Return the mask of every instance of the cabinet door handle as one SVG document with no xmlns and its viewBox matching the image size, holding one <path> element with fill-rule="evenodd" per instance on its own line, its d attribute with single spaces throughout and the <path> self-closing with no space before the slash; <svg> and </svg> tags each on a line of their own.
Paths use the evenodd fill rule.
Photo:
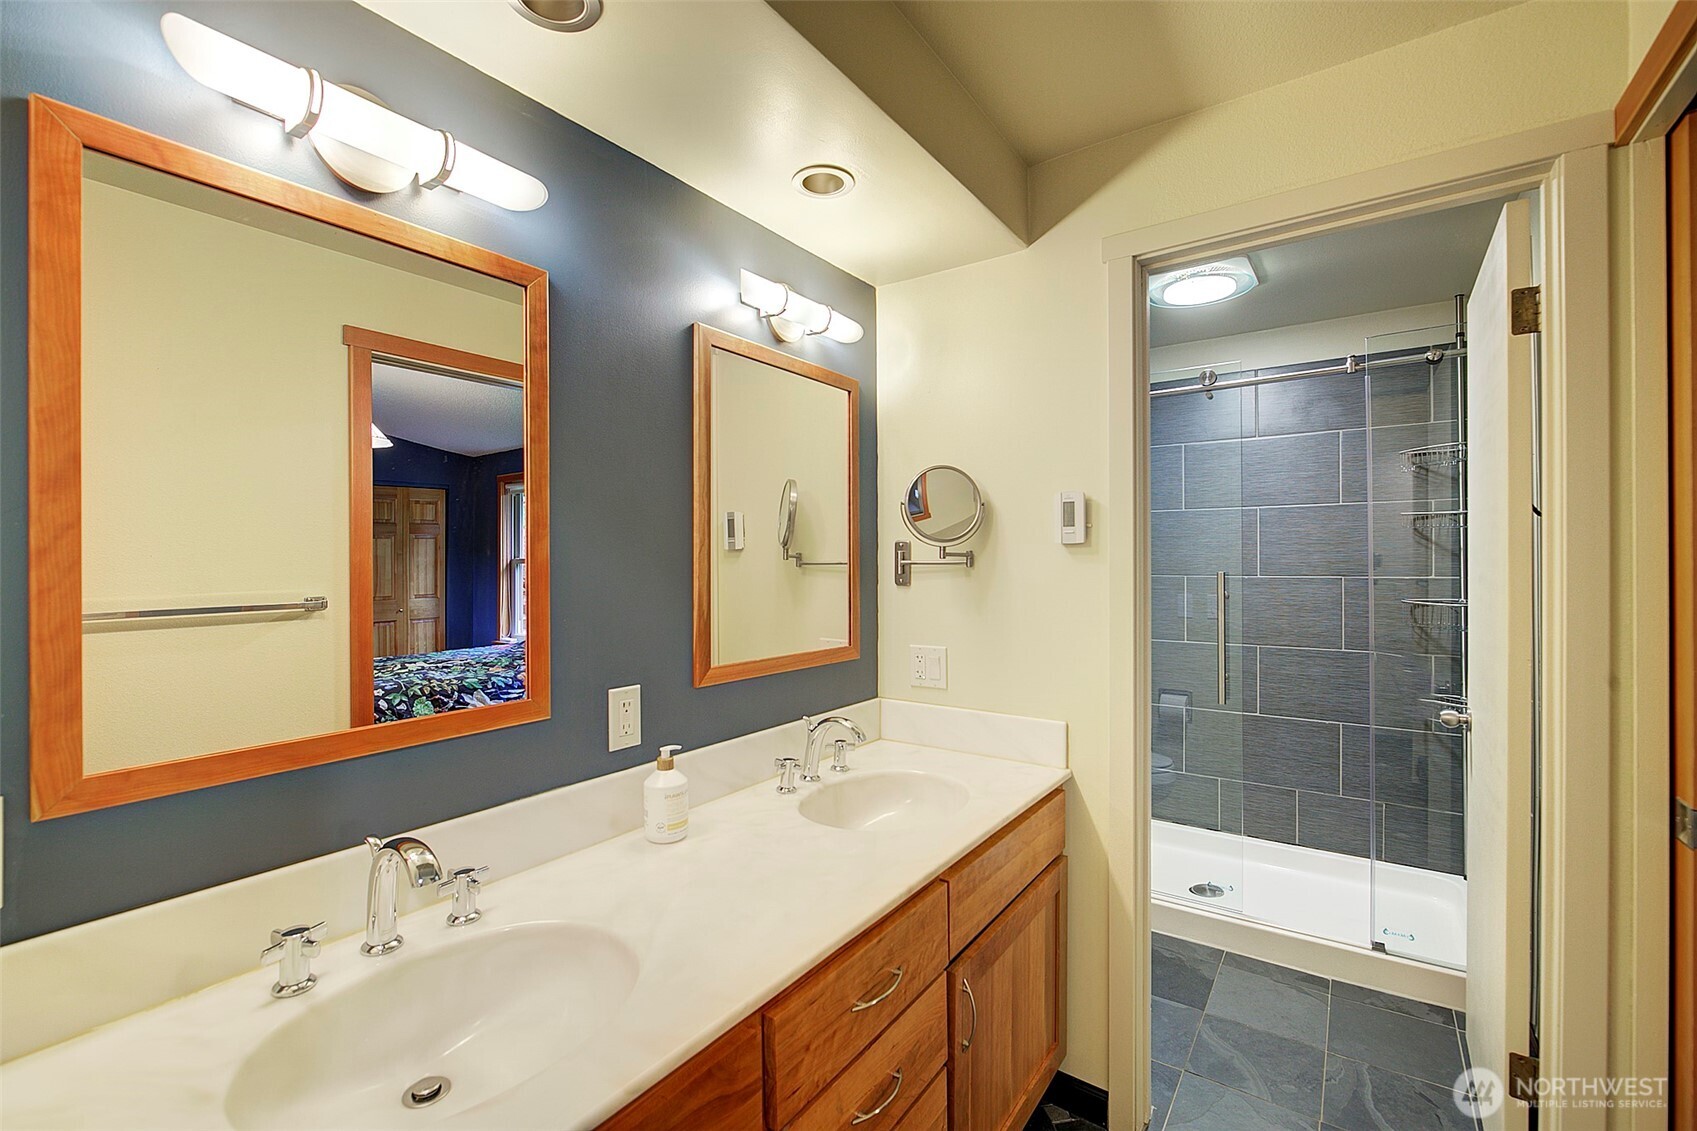
<svg viewBox="0 0 1697 1131">
<path fill-rule="evenodd" d="M 903 1075 L 902 1070 L 898 1068 L 891 1073 L 894 1083 L 889 1093 L 882 1102 L 868 1112 L 861 1112 L 857 1111 L 851 1121 L 851 1125 L 857 1125 L 873 1119 L 884 1112 L 896 1099 L 902 1087 Z"/>
<path fill-rule="evenodd" d="M 966 1035 L 961 1039 L 961 1051 L 968 1051 L 975 1036 L 978 1017 L 975 998 L 968 979 L 963 976 L 961 980 L 961 990 L 965 994 L 971 1010 L 971 1027 Z"/>
<path fill-rule="evenodd" d="M 898 966 L 889 971 L 893 976 L 891 983 L 882 992 L 867 1000 L 857 1000 L 850 1008 L 850 1013 L 859 1012 L 877 1005 L 893 994 L 898 987 L 904 975 L 905 966 Z"/>
</svg>

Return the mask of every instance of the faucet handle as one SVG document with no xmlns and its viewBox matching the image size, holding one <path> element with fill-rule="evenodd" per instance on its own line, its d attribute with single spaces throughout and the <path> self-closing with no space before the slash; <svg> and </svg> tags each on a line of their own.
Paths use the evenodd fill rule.
<svg viewBox="0 0 1697 1131">
<path fill-rule="evenodd" d="M 482 917 L 477 907 L 477 894 L 481 886 L 483 876 L 489 872 L 489 866 L 455 868 L 449 878 L 436 885 L 440 894 L 452 894 L 452 906 L 446 922 L 451 926 L 469 925 Z"/>
<path fill-rule="evenodd" d="M 321 952 L 321 945 L 326 925 L 324 920 L 312 925 L 297 924 L 287 928 L 272 930 L 269 945 L 260 954 L 262 965 L 276 964 L 280 967 L 278 980 L 271 989 L 272 996 L 282 998 L 297 996 L 313 988 L 318 979 L 310 971 L 310 960 Z"/>
<path fill-rule="evenodd" d="M 857 746 L 849 739 L 838 739 L 833 742 L 833 758 L 831 767 L 834 772 L 841 773 L 849 772 L 852 768 L 848 763 L 848 750 Z"/>
<path fill-rule="evenodd" d="M 790 794 L 796 792 L 795 777 L 800 764 L 798 759 L 794 757 L 779 757 L 774 759 L 775 768 L 779 771 L 779 782 L 776 791 L 781 794 Z"/>
</svg>

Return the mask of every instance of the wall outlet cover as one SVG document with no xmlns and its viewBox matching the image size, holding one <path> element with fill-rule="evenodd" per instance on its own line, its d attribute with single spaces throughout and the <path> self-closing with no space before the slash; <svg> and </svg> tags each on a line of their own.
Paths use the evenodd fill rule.
<svg viewBox="0 0 1697 1131">
<path fill-rule="evenodd" d="M 947 689 L 947 647 L 941 646 L 910 645 L 910 686 L 940 689 Z"/>
<path fill-rule="evenodd" d="M 630 685 L 623 687 L 608 689 L 608 751 L 612 752 L 640 745 L 641 741 L 641 685 Z"/>
</svg>

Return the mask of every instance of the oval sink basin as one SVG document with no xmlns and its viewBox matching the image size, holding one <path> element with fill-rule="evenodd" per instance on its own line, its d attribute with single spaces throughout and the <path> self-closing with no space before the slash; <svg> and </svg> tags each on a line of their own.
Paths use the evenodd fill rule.
<svg viewBox="0 0 1697 1131">
<path fill-rule="evenodd" d="M 947 816 L 964 807 L 969 795 L 965 786 L 952 778 L 921 771 L 895 770 L 854 773 L 842 780 L 822 786 L 799 802 L 801 816 L 820 825 L 857 830 L 906 827 Z"/>
<path fill-rule="evenodd" d="M 344 993 L 325 995 L 326 985 L 299 1001 L 276 1003 L 275 1008 L 298 1008 L 301 1012 L 260 1044 L 238 1070 L 226 1097 L 225 1112 L 236 1128 L 389 1127 L 439 1122 L 511 1089 L 597 1037 L 628 997 L 639 970 L 635 954 L 617 939 L 590 927 L 544 922 L 497 928 L 471 927 L 465 940 L 436 951 L 409 954 L 407 948 L 379 960 L 386 967 Z M 413 1107 L 403 1101 L 416 1089 L 427 1102 Z M 431 1077 L 446 1078 L 446 1087 L 417 1086 Z"/>
</svg>

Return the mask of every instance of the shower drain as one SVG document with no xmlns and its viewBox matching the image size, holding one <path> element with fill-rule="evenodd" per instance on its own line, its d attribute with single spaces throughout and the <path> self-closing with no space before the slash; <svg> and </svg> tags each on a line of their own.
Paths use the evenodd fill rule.
<svg viewBox="0 0 1697 1131">
<path fill-rule="evenodd" d="M 1192 885 L 1188 890 L 1192 894 L 1199 897 L 1212 899 L 1223 897 L 1227 889 L 1217 884 L 1210 882 L 1203 882 Z"/>
<path fill-rule="evenodd" d="M 420 1079 L 404 1090 L 402 1099 L 403 1105 L 408 1108 L 422 1108 L 436 1103 L 448 1094 L 452 1085 L 448 1078 L 437 1075 L 430 1075 Z"/>
</svg>

